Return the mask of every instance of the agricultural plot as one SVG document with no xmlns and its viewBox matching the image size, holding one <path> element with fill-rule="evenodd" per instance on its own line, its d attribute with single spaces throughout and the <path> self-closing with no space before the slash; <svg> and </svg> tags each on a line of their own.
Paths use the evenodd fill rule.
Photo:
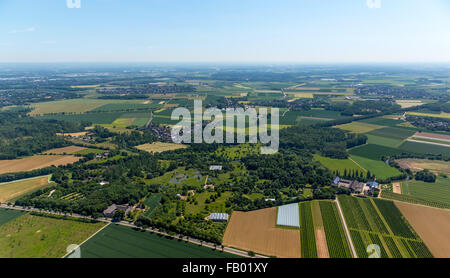
<svg viewBox="0 0 450 278">
<path fill-rule="evenodd" d="M 344 173 L 345 169 L 347 172 L 355 170 L 362 171 L 367 171 L 356 164 L 356 163 L 349 159 L 336 159 L 325 157 L 318 155 L 314 155 L 314 159 L 318 161 L 323 165 L 332 171 L 336 171 L 339 173 Z"/>
<path fill-rule="evenodd" d="M 390 156 L 399 155 L 405 152 L 394 148 L 382 146 L 380 145 L 369 144 L 367 145 L 363 145 L 363 146 L 350 149 L 349 153 L 353 156 L 357 156 L 366 158 L 378 161 L 381 161 L 382 157 L 385 156 Z"/>
<path fill-rule="evenodd" d="M 421 204 L 441 208 L 450 208 L 450 179 L 448 178 L 439 177 L 435 183 L 428 183 L 420 181 L 415 180 L 411 180 L 403 183 L 403 194 L 397 197 L 398 194 L 391 194 L 388 192 L 383 192 L 382 194 L 383 198 L 391 199 L 408 202 L 415 204 Z"/>
<path fill-rule="evenodd" d="M 380 248 L 382 258 L 413 258 L 432 257 L 425 245 L 417 235 L 413 229 L 397 207 L 393 202 L 376 199 L 363 199 L 343 195 L 338 197 L 354 245 L 359 258 L 366 258 L 373 254 L 368 253 L 367 247 L 372 244 L 377 244 Z"/>
<path fill-rule="evenodd" d="M 296 227 L 300 227 L 299 220 L 299 208 L 298 203 L 294 203 L 294 204 L 287 205 L 278 207 L 277 212 L 277 225 L 280 226 Z"/>
<path fill-rule="evenodd" d="M 300 233 L 301 237 L 301 258 L 317 258 L 318 256 L 316 243 L 315 224 L 314 226 L 312 207 L 312 202 L 301 202 L 300 205 L 300 209 L 301 231 Z"/>
<path fill-rule="evenodd" d="M 98 112 L 96 113 L 73 114 L 62 114 L 50 115 L 38 116 L 38 118 L 44 120 L 48 119 L 52 119 L 62 121 L 73 122 L 77 123 L 84 122 L 89 122 L 93 124 L 111 124 L 118 118 L 122 115 L 122 112 Z"/>
<path fill-rule="evenodd" d="M 186 242 L 167 238 L 163 236 L 147 232 L 142 232 L 131 228 L 118 225 L 109 225 L 81 246 L 81 250 L 82 258 L 238 258 L 238 256 L 231 254 L 219 251 L 220 248 L 215 250 Z"/>
<path fill-rule="evenodd" d="M 299 258 L 301 254 L 300 249 L 300 231 L 297 229 L 284 229 L 275 227 L 277 212 L 276 208 L 271 208 L 248 212 L 243 212 L 235 211 L 232 215 L 223 238 L 223 245 L 233 247 L 244 250 L 250 250 L 256 253 L 283 258 Z"/>
<path fill-rule="evenodd" d="M 187 146 L 186 145 L 170 143 L 158 142 L 154 142 L 156 143 L 146 144 L 136 146 L 137 149 L 148 152 L 153 153 L 159 153 L 167 151 L 171 151 L 174 150 L 187 148 Z"/>
<path fill-rule="evenodd" d="M 341 219 L 339 215 L 338 209 L 335 203 L 327 201 L 321 201 L 320 204 L 320 209 L 323 221 L 324 228 L 326 236 L 330 258 L 350 258 L 352 257 L 348 242 L 346 238 L 343 226 Z"/>
<path fill-rule="evenodd" d="M 450 237 L 448 236 L 450 233 L 450 210 L 445 210 L 414 205 L 404 203 L 396 202 L 397 206 L 420 237 L 435 257 L 444 258 L 450 257 Z M 428 249 L 420 245 L 416 246 L 414 244 L 415 250 L 421 250 L 424 256 L 429 256 Z"/>
<path fill-rule="evenodd" d="M 60 258 L 66 254 L 66 248 L 71 244 L 79 244 L 103 227 L 106 223 L 87 223 L 71 220 L 66 220 L 27 214 L 16 218 L 2 225 L 0 231 L 0 257 L 5 258 Z"/>
<path fill-rule="evenodd" d="M 361 121 L 357 121 L 347 124 L 335 126 L 335 128 L 337 128 L 341 129 L 355 133 L 366 133 L 374 130 L 384 128 L 382 127 L 384 126 L 367 123 Z"/>
<path fill-rule="evenodd" d="M 43 153 L 46 154 L 59 155 L 74 154 L 82 151 L 86 149 L 87 148 L 76 146 L 68 146 L 68 147 L 52 149 L 45 152 Z"/>
<path fill-rule="evenodd" d="M 450 147 L 431 144 L 418 142 L 419 141 L 405 141 L 399 148 L 399 149 L 404 151 L 411 152 L 427 154 L 433 154 L 437 155 L 441 154 L 445 154 L 449 155 L 450 153 Z"/>
<path fill-rule="evenodd" d="M 225 192 L 213 202 L 206 203 L 206 200 L 217 193 L 211 192 L 204 192 L 199 194 L 195 194 L 192 198 L 195 201 L 186 203 L 186 214 L 190 214 L 194 215 L 202 212 L 208 214 L 211 212 L 223 213 L 227 213 L 228 209 L 226 206 L 226 201 L 231 197 L 232 193 L 230 192 Z"/>
<path fill-rule="evenodd" d="M 369 133 L 365 135 L 369 138 L 368 139 L 367 143 L 373 145 L 378 145 L 388 147 L 398 147 L 405 141 L 402 139 L 393 137 L 383 136 L 374 135 L 370 133 Z"/>
<path fill-rule="evenodd" d="M 103 112 L 123 111 L 142 110 L 149 110 L 158 108 L 161 105 L 150 103 L 151 104 L 133 103 L 109 103 L 96 108 L 90 111 Z"/>
<path fill-rule="evenodd" d="M 367 159 L 369 158 L 352 155 L 350 156 L 353 160 L 364 168 L 368 170 L 373 174 L 379 179 L 386 179 L 391 177 L 395 177 L 401 175 L 401 172 L 395 168 L 391 167 L 383 161 L 379 160 Z"/>
<path fill-rule="evenodd" d="M 49 183 L 50 176 L 41 177 L 28 179 L 5 183 L 0 183 L 0 202 L 6 202 L 13 201 L 23 196 L 39 189 L 47 186 L 51 183 Z"/>
<path fill-rule="evenodd" d="M 32 170 L 44 168 L 52 165 L 57 166 L 70 164 L 76 162 L 82 158 L 80 157 L 71 156 L 51 155 L 36 155 L 34 156 L 20 159 L 8 160 L 0 160 L 0 174 L 30 171 Z"/>
<path fill-rule="evenodd" d="M 369 124 L 381 126 L 382 128 L 387 127 L 395 127 L 399 125 L 400 124 L 404 123 L 404 121 L 398 119 L 394 119 L 383 117 L 379 117 L 377 118 L 373 118 L 365 119 L 358 122 L 363 123 L 367 123 Z"/>
<path fill-rule="evenodd" d="M 386 128 L 377 129 L 370 132 L 372 134 L 381 136 L 385 136 L 404 139 L 409 137 L 413 135 L 415 132 L 415 130 L 411 130 L 406 128 L 388 127 L 384 127 Z"/>
<path fill-rule="evenodd" d="M 0 208 L 0 226 L 12 220 L 25 214 L 26 212 L 21 211 L 17 210 L 12 210 Z"/>
</svg>

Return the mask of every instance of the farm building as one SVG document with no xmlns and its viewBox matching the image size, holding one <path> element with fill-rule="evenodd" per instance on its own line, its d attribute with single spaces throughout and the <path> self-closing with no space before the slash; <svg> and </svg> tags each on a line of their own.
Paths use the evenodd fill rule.
<svg viewBox="0 0 450 278">
<path fill-rule="evenodd" d="M 230 216 L 226 213 L 211 213 L 209 217 L 209 220 L 216 222 L 227 222 L 229 217 Z"/>
<path fill-rule="evenodd" d="M 119 210 L 123 210 L 125 212 L 125 216 L 126 215 L 133 210 L 133 207 L 128 205 L 129 204 L 123 205 L 119 205 L 113 204 L 105 210 L 104 209 L 103 214 L 106 217 L 110 217 L 111 219 L 114 215 L 115 211 Z"/>
<path fill-rule="evenodd" d="M 293 203 L 295 204 L 291 204 L 283 206 L 278 207 L 277 220 L 277 225 L 282 226 L 296 227 L 300 227 L 299 220 L 299 208 L 298 203 Z"/>
<path fill-rule="evenodd" d="M 361 193 L 363 190 L 366 184 L 355 180 L 353 181 L 342 179 L 340 177 L 336 177 L 332 184 L 332 186 L 338 187 L 341 188 L 345 188 L 350 189 L 358 193 Z"/>
</svg>

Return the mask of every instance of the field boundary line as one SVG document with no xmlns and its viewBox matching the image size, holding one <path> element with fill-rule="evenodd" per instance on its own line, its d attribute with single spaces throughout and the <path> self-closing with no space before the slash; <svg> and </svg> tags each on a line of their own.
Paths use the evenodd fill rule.
<svg viewBox="0 0 450 278">
<path fill-rule="evenodd" d="M 382 214 L 378 207 L 373 199 L 370 199 L 372 205 L 378 214 L 380 218 L 385 226 L 389 233 L 389 236 L 395 236 L 395 235 L 388 224 L 386 220 Z"/>
<path fill-rule="evenodd" d="M 82 242 L 83 243 L 78 244 L 78 245 L 81 249 L 81 246 L 96 235 L 112 223 L 109 222 L 97 231 Z M 74 251 L 72 251 L 67 253 L 61 258 L 65 258 L 66 257 Z"/>
<path fill-rule="evenodd" d="M 358 258 L 354 245 L 351 238 L 350 233 L 345 220 L 338 198 L 336 198 L 336 201 L 340 216 L 343 223 L 344 228 L 346 236 L 348 240 L 351 250 L 353 257 L 354 258 Z"/>
<path fill-rule="evenodd" d="M 358 163 L 351 158 L 351 156 L 347 157 L 359 167 L 366 172 L 368 172 L 368 170 L 363 167 Z"/>
<path fill-rule="evenodd" d="M 433 142 L 423 141 L 411 139 L 407 139 L 408 142 L 420 143 L 434 145 L 446 147 L 449 147 L 450 149 L 450 145 L 448 144 L 435 143 Z"/>
</svg>

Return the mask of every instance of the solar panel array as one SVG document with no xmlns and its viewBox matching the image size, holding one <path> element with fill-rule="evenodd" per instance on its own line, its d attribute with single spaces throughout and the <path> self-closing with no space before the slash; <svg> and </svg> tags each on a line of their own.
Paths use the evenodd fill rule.
<svg viewBox="0 0 450 278">
<path fill-rule="evenodd" d="M 299 220 L 299 208 L 298 203 L 293 203 L 295 204 L 291 204 L 283 206 L 278 207 L 277 221 L 277 225 L 282 226 L 296 227 L 300 227 Z"/>
</svg>

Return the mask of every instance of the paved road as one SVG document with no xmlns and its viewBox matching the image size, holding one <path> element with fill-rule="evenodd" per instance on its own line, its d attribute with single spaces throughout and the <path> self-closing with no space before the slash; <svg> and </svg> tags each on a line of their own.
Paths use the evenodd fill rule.
<svg viewBox="0 0 450 278">
<path fill-rule="evenodd" d="M 77 218 L 88 219 L 94 219 L 89 216 L 85 216 L 77 214 L 65 214 L 63 213 L 44 210 L 40 210 L 35 208 L 27 208 L 19 206 L 9 206 L 5 204 L 0 204 L 0 208 L 18 210 L 23 211 L 44 213 L 62 216 L 69 216 Z M 199 245 L 213 249 L 221 250 L 221 246 L 217 245 L 197 239 L 189 237 L 184 236 L 182 240 L 198 245 Z M 109 224 L 112 223 L 118 224 L 123 226 L 127 226 L 133 228 L 141 228 L 130 222 L 123 221 L 119 222 L 112 222 L 112 220 L 107 218 L 99 218 L 94 220 L 105 222 Z M 223 251 L 229 253 L 244 257 L 250 258 L 248 252 L 228 247 L 224 247 Z M 177 234 L 173 236 L 154 228 L 146 228 L 147 231 L 167 236 L 176 238 L 180 238 L 181 235 Z M 253 258 L 268 258 L 268 257 L 256 254 Z M 95 233 L 97 233 L 102 230 L 100 230 Z M 67 255 L 63 256 L 66 257 Z"/>
</svg>

